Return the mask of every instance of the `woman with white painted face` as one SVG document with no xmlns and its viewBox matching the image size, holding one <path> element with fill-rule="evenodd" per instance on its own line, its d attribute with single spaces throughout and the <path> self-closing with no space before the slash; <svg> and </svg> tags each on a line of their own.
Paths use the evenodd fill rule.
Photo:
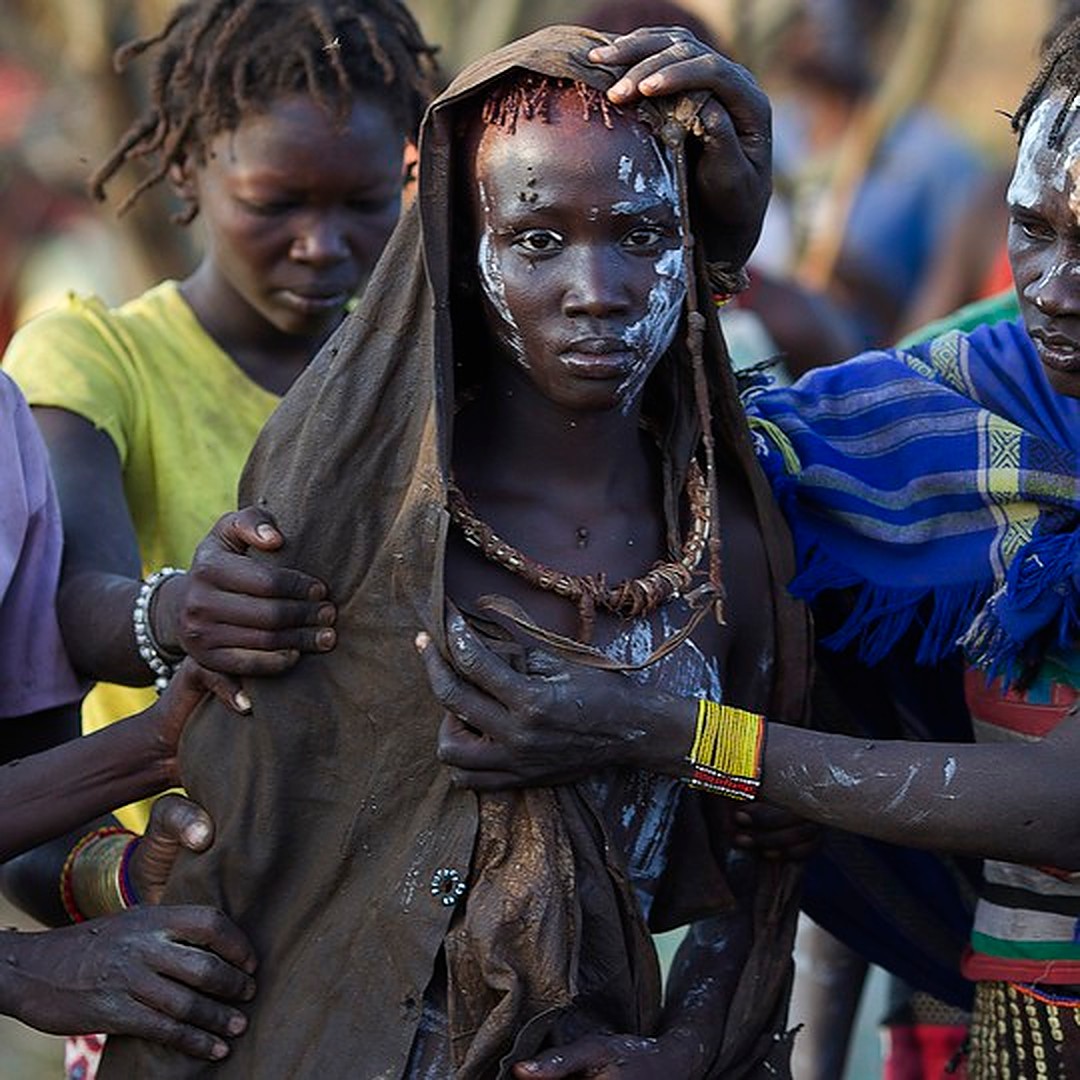
<svg viewBox="0 0 1080 1080">
<path fill-rule="evenodd" d="M 802 571 L 793 588 L 810 598 L 853 587 L 858 597 L 832 643 L 857 644 L 871 664 L 888 657 L 906 633 L 917 634 L 923 663 L 953 655 L 961 636 L 969 666 L 964 687 L 979 745 L 892 742 L 814 733 L 769 723 L 760 793 L 815 820 L 896 843 L 984 857 L 984 879 L 963 972 L 977 984 L 968 1073 L 971 1077 L 1072 1076 L 1080 1069 L 1080 804 L 1074 795 L 1080 736 L 1074 708 L 1080 691 L 1080 661 L 1074 644 L 1080 630 L 1080 135 L 1075 121 L 1080 72 L 1080 22 L 1074 22 L 1054 44 L 1012 122 L 1022 139 L 1009 194 L 1009 251 L 1023 318 L 893 352 L 871 353 L 754 399 L 750 406 L 763 460 L 795 535 Z M 461 770 L 461 781 L 477 785 L 542 782 L 582 735 L 566 722 L 569 702 L 608 703 L 607 709 L 587 708 L 590 739 L 607 743 L 613 758 L 684 776 L 694 773 L 695 703 L 643 692 L 599 673 L 555 689 L 504 668 L 474 640 L 451 638 L 472 727 L 444 733 L 443 756 Z M 615 738 L 622 724 L 647 734 L 634 741 Z"/>
</svg>

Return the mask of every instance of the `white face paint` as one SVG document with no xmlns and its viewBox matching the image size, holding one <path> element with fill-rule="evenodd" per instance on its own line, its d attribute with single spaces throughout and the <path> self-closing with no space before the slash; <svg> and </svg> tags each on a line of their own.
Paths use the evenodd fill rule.
<svg viewBox="0 0 1080 1080">
<path fill-rule="evenodd" d="M 1038 204 L 1044 184 L 1048 183 L 1060 193 L 1065 193 L 1067 181 L 1071 181 L 1068 204 L 1074 216 L 1080 223 L 1080 127 L 1071 117 L 1065 121 L 1066 141 L 1060 149 L 1050 149 L 1049 136 L 1063 103 L 1061 95 L 1054 95 L 1039 102 L 1027 123 L 1018 151 L 1017 161 L 1007 195 L 1009 206 L 1031 209 Z M 1074 101 L 1069 106 L 1070 113 L 1075 113 L 1080 106 L 1080 102 Z"/>
<path fill-rule="evenodd" d="M 680 246 L 663 251 L 654 264 L 656 281 L 650 290 L 646 314 L 625 331 L 623 339 L 634 351 L 639 360 L 619 388 L 624 414 L 631 410 L 641 393 L 650 373 L 674 340 L 687 290 L 687 284 L 681 243 L 682 231 L 681 224 L 678 231 Z M 680 205 L 673 167 L 665 151 L 650 137 L 643 135 L 642 140 L 660 166 L 659 175 L 648 176 L 641 172 L 634 173 L 632 160 L 624 176 L 623 163 L 627 158 L 620 159 L 619 178 L 623 183 L 631 182 L 636 195 L 650 194 L 668 204 L 676 221 L 680 221 Z M 617 202 L 612 208 L 613 213 L 631 214 L 641 212 L 648 197 Z"/>
<path fill-rule="evenodd" d="M 624 414 L 630 409 L 640 394 L 649 375 L 661 357 L 674 340 L 686 294 L 686 281 L 681 249 L 671 249 L 660 256 L 655 265 L 657 281 L 650 291 L 647 314 L 625 331 L 624 339 L 637 353 L 639 359 L 634 369 L 620 386 L 620 393 L 625 395 L 623 407 Z"/>
<path fill-rule="evenodd" d="M 557 124 L 529 123 L 509 136 L 493 130 L 482 135 L 474 200 L 478 229 L 476 264 L 490 326 L 502 348 L 546 396 L 577 408 L 614 407 L 630 413 L 651 371 L 675 337 L 686 292 L 679 203 L 672 162 L 642 124 L 622 125 L 610 132 L 567 117 Z"/>
<path fill-rule="evenodd" d="M 484 295 L 499 318 L 503 327 L 502 340 L 518 363 L 525 364 L 525 352 L 520 331 L 507 303 L 505 285 L 494 240 L 495 234 L 493 225 L 491 204 L 483 181 L 478 179 L 477 184 L 483 215 L 482 230 L 478 244 L 477 263 L 480 282 Z"/>
</svg>

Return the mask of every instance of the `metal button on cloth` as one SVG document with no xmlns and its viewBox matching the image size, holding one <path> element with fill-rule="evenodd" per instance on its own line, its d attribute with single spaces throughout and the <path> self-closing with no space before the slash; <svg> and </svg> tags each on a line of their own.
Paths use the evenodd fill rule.
<svg viewBox="0 0 1080 1080">
<path fill-rule="evenodd" d="M 438 899 L 444 906 L 453 906 L 466 890 L 466 883 L 460 872 L 452 868 L 439 868 L 433 875 L 430 888 L 431 894 Z"/>
</svg>

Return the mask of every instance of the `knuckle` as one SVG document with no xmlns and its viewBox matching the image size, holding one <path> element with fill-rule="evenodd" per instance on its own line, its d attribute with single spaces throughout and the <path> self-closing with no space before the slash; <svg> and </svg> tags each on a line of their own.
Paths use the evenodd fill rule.
<svg viewBox="0 0 1080 1080">
<path fill-rule="evenodd" d="M 208 606 L 205 595 L 202 589 L 193 589 L 188 592 L 186 600 L 179 614 L 180 633 L 197 631 L 201 622 L 205 621 L 208 611 Z"/>
<path fill-rule="evenodd" d="M 271 628 L 288 628 L 297 623 L 295 608 L 286 600 L 280 596 L 265 602 L 265 611 L 266 625 Z M 304 616 L 308 615 L 306 609 L 304 609 Z"/>
<path fill-rule="evenodd" d="M 449 735 L 443 731 L 441 731 L 437 742 L 436 753 L 437 760 L 443 764 L 451 764 L 454 758 L 454 748 L 453 743 Z"/>
<path fill-rule="evenodd" d="M 208 931 L 216 940 L 230 936 L 233 932 L 233 925 L 224 912 L 216 908 L 208 908 L 205 915 Z"/>
<path fill-rule="evenodd" d="M 517 711 L 522 724 L 529 732 L 541 727 L 548 711 L 546 695 L 542 696 L 531 690 L 524 698 Z"/>
<path fill-rule="evenodd" d="M 191 1057 L 207 1058 L 211 1056 L 213 1041 L 209 1035 L 177 1021 L 167 1019 L 162 1021 L 157 1039 Z"/>
<path fill-rule="evenodd" d="M 457 682 L 454 678 L 444 671 L 440 671 L 435 673 L 431 681 L 431 687 L 436 698 L 441 703 L 451 712 L 457 712 L 455 707 L 458 703 L 460 694 Z"/>
<path fill-rule="evenodd" d="M 215 983 L 215 976 L 217 972 L 215 961 L 209 953 L 200 952 L 189 958 L 186 965 L 188 977 L 192 985 L 197 988 L 211 988 Z M 182 1006 L 185 1010 L 182 1015 L 184 1019 L 193 1019 L 198 1009 L 198 997 L 196 993 L 189 992 L 182 1001 Z"/>
<path fill-rule="evenodd" d="M 278 570 L 273 572 L 270 579 L 275 593 L 282 595 L 299 598 L 306 597 L 315 583 L 314 579 L 298 571 L 292 570 Z"/>
<path fill-rule="evenodd" d="M 472 675 L 476 673 L 480 667 L 480 658 L 474 649 L 465 644 L 459 644 L 455 651 L 456 663 L 463 674 Z"/>
</svg>

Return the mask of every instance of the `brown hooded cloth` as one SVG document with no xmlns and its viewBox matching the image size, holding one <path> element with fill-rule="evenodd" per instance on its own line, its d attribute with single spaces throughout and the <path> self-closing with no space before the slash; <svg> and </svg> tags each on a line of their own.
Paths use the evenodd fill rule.
<svg viewBox="0 0 1080 1080">
<path fill-rule="evenodd" d="M 576 27 L 551 27 L 503 49 L 468 68 L 429 110 L 422 134 L 420 194 L 391 240 L 360 305 L 287 396 L 259 440 L 242 481 L 241 503 L 258 502 L 272 511 L 289 543 L 269 560 L 300 567 L 326 581 L 338 608 L 338 646 L 329 655 L 306 657 L 283 678 L 250 681 L 253 715 L 240 719 L 211 702 L 189 723 L 181 754 L 185 786 L 217 822 L 212 851 L 178 861 L 166 900 L 219 905 L 251 936 L 260 960 L 249 1028 L 223 1064 L 210 1066 L 137 1040 L 109 1039 L 102 1077 L 397 1078 L 403 1074 L 431 975 L 445 954 L 451 1045 L 462 1080 L 507 1076 L 508 1063 L 589 1028 L 652 1034 L 660 1018 L 659 978 L 648 932 L 727 910 L 732 902 L 719 858 L 711 853 L 696 792 L 684 798 L 650 928 L 645 927 L 618 853 L 605 841 L 604 824 L 575 785 L 482 797 L 453 787 L 434 754 L 441 715 L 413 644 L 419 628 L 443 644 L 443 554 L 448 518 L 445 508 L 453 376 L 451 292 L 456 118 L 463 107 L 478 110 L 489 83 L 515 68 L 607 89 L 621 72 L 585 62 L 588 48 L 607 39 Z M 787 533 L 756 463 L 715 320 L 709 320 L 705 344 L 718 462 L 751 489 L 770 566 L 775 672 L 770 700 L 744 703 L 780 720 L 802 721 L 808 672 L 808 619 L 782 588 L 793 570 Z M 711 1074 L 738 1077 L 786 1072 L 783 1032 L 797 889 L 795 869 L 763 863 L 752 948 L 730 1010 L 724 1049 Z M 699 432 L 684 354 L 675 348 L 665 361 L 663 453 L 670 521 Z M 699 306 L 710 304 L 701 265 Z"/>
</svg>

